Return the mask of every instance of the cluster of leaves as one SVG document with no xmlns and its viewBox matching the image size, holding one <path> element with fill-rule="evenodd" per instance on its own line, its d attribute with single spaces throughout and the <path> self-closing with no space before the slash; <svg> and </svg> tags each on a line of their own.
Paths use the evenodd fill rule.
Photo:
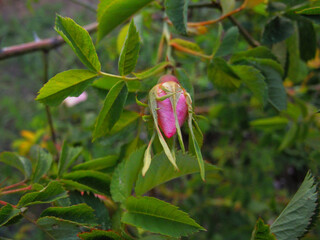
<svg viewBox="0 0 320 240">
<path fill-rule="evenodd" d="M 140 141 L 141 121 L 138 112 L 123 110 L 130 101 L 133 92 L 144 98 L 152 83 L 152 79 L 169 66 L 173 68 L 182 85 L 193 97 L 193 85 L 183 69 L 177 67 L 173 52 L 177 55 L 182 53 L 199 57 L 207 68 L 207 78 L 217 90 L 229 94 L 249 90 L 252 94 L 258 108 L 264 107 L 273 112 L 281 111 L 283 115 L 250 121 L 251 126 L 264 129 L 286 125 L 290 122 L 292 126 L 276 150 L 282 151 L 291 147 L 299 136 L 300 142 L 308 137 L 300 131 L 303 127 L 314 122 L 314 114 L 307 110 L 305 105 L 297 100 L 288 104 L 286 90 L 283 84 L 283 78 L 295 84 L 301 80 L 300 74 L 307 61 L 315 57 L 316 37 L 313 21 L 318 22 L 319 6 L 308 3 L 300 5 L 292 4 L 290 0 L 285 3 L 275 2 L 268 3 L 268 10 L 271 15 L 269 22 L 265 25 L 261 41 L 264 46 L 257 46 L 249 50 L 235 51 L 239 34 L 238 27 L 231 27 L 225 32 L 221 24 L 215 29 L 216 36 L 210 55 L 206 55 L 197 43 L 181 38 L 171 38 L 168 23 L 164 22 L 163 34 L 161 38 L 160 49 L 167 48 L 165 60 L 147 70 L 138 73 L 134 72 L 138 59 L 141 41 L 139 33 L 133 20 L 122 29 L 118 38 L 119 52 L 118 75 L 102 72 L 101 65 L 94 45 L 88 32 L 69 18 L 65 18 L 58 15 L 56 19 L 56 30 L 71 47 L 74 52 L 87 69 L 74 69 L 57 74 L 40 90 L 37 100 L 49 106 L 58 106 L 69 96 L 78 96 L 90 86 L 108 91 L 101 110 L 95 122 L 92 137 L 93 141 L 97 141 L 108 135 L 119 133 L 134 122 L 140 124 L 136 136 L 119 155 L 109 155 L 80 163 L 76 160 L 87 151 L 79 147 L 72 147 L 64 142 L 58 162 L 47 150 L 39 149 L 29 159 L 14 153 L 5 152 L 1 154 L 0 161 L 19 170 L 25 177 L 21 183 L 0 189 L 0 195 L 4 196 L 16 192 L 25 192 L 15 205 L 3 202 L 4 206 L 0 209 L 0 225 L 5 226 L 17 223 L 23 217 L 30 220 L 28 213 L 31 205 L 51 203 L 50 207 L 44 209 L 36 219 L 30 219 L 52 239 L 165 239 L 178 238 L 205 229 L 193 220 L 189 215 L 172 204 L 150 196 L 143 196 L 156 187 L 173 179 L 200 172 L 197 160 L 193 155 L 192 143 L 189 143 L 189 153 L 176 152 L 176 160 L 180 171 L 175 171 L 162 150 L 158 141 L 155 145 L 151 165 L 144 178 L 141 173 L 146 146 Z M 251 239 L 270 239 L 285 240 L 301 238 L 313 224 L 318 212 L 318 193 L 316 180 L 309 172 L 299 189 L 287 206 L 271 226 L 267 225 L 260 218 L 256 223 Z M 101 0 L 96 14 L 99 22 L 98 35 L 99 42 L 115 28 L 152 1 L 110 0 Z M 167 16 L 179 34 L 186 35 L 192 31 L 192 25 L 188 25 L 188 0 L 165 0 L 163 5 Z M 220 169 L 206 161 L 205 168 L 209 176 L 207 181 L 216 181 L 216 176 Z M 235 10 L 236 1 L 220 1 L 222 14 L 227 14 Z M 225 105 L 215 106 L 209 115 L 214 119 L 218 117 Z M 194 131 L 200 147 L 204 141 L 201 131 Z M 245 1 L 240 9 L 259 6 L 250 1 Z"/>
</svg>

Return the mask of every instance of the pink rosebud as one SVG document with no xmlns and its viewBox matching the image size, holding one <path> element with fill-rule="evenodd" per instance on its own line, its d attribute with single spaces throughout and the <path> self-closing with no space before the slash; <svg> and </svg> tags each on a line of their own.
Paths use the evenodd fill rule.
<svg viewBox="0 0 320 240">
<path fill-rule="evenodd" d="M 65 103 L 67 107 L 72 107 L 82 102 L 87 100 L 87 94 L 88 93 L 84 92 L 82 94 L 77 97 L 68 97 L 64 100 L 64 104 Z"/>
<path fill-rule="evenodd" d="M 156 88 L 157 93 L 157 97 L 160 98 L 172 93 L 177 92 L 181 92 L 176 104 L 176 112 L 178 120 L 180 126 L 182 126 L 186 119 L 188 111 L 188 106 L 186 102 L 185 90 L 181 87 L 178 80 L 175 76 L 171 75 L 166 75 L 160 78 L 159 83 Z M 176 129 L 174 112 L 170 98 L 167 98 L 163 100 L 157 100 L 157 104 L 158 110 L 157 109 L 158 119 L 158 123 L 165 136 L 168 138 L 170 138 L 176 134 L 177 129 Z"/>
</svg>

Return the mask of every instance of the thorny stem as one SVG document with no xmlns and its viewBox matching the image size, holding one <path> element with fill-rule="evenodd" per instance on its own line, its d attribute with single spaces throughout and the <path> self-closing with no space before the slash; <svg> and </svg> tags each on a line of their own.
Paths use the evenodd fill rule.
<svg viewBox="0 0 320 240">
<path fill-rule="evenodd" d="M 55 240 L 55 238 L 47 231 L 34 220 L 25 214 L 21 212 L 20 214 L 26 219 L 30 222 L 32 223 L 48 235 L 50 238 L 51 239 Z"/>
<path fill-rule="evenodd" d="M 48 105 L 45 106 L 46 112 L 46 113 L 50 129 L 51 135 L 52 140 L 55 145 L 56 145 L 56 135 L 55 130 L 53 125 L 52 116 L 50 109 Z M 47 83 L 48 79 L 48 73 L 49 63 L 48 59 L 49 51 L 44 50 L 43 53 L 43 59 L 44 63 L 43 67 L 44 69 L 43 82 L 44 84 Z"/>
</svg>

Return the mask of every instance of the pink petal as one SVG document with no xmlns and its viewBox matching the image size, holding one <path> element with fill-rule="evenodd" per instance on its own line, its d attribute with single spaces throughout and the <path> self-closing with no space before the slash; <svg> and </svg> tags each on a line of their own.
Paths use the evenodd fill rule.
<svg viewBox="0 0 320 240">
<path fill-rule="evenodd" d="M 67 107 L 72 107 L 82 102 L 87 100 L 87 94 L 88 93 L 84 92 L 82 94 L 77 97 L 68 97 L 64 100 L 64 104 L 65 103 Z"/>
</svg>

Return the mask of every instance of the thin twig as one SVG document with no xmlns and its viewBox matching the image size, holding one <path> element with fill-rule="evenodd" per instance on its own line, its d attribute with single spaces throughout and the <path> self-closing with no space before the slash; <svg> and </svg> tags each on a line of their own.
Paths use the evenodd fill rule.
<svg viewBox="0 0 320 240">
<path fill-rule="evenodd" d="M 22 181 L 17 183 L 4 187 L 0 189 L 0 191 L 10 189 L 18 186 L 25 185 L 26 180 L 24 180 Z"/>
<path fill-rule="evenodd" d="M 52 140 L 54 144 L 55 146 L 56 144 L 56 135 L 55 130 L 53 125 L 52 116 L 50 109 L 51 108 L 47 105 L 45 106 L 47 118 L 49 124 L 51 135 Z M 43 50 L 43 63 L 44 61 L 43 69 L 44 73 L 43 74 L 43 84 L 47 83 L 48 79 L 48 75 L 49 61 L 48 56 L 49 58 L 49 51 Z"/>
<path fill-rule="evenodd" d="M 31 52 L 47 50 L 47 51 L 58 47 L 65 43 L 62 37 L 58 36 L 57 37 L 49 38 L 32 42 L 20 44 L 21 45 L 16 45 L 0 49 L 0 60 L 8 59 L 8 58 L 26 54 Z M 83 27 L 90 33 L 94 33 L 97 29 L 98 23 L 96 22 Z"/>
<path fill-rule="evenodd" d="M 203 54 L 199 52 L 194 51 L 184 47 L 176 43 L 172 42 L 171 41 L 170 46 L 171 46 L 180 51 L 196 56 L 201 57 L 207 59 L 212 59 L 212 56 L 210 56 Z"/>
<path fill-rule="evenodd" d="M 232 23 L 238 27 L 239 31 L 243 36 L 248 43 L 253 47 L 257 47 L 260 46 L 260 43 L 254 39 L 244 27 L 232 16 L 229 16 L 228 18 Z"/>
</svg>

